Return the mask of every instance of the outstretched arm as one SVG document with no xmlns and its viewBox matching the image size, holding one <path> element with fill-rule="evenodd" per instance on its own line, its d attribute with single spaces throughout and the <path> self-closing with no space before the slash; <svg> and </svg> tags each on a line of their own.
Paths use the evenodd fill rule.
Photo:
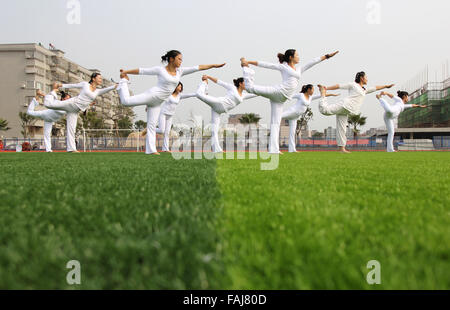
<svg viewBox="0 0 450 310">
<path fill-rule="evenodd" d="M 197 95 L 196 93 L 190 93 L 184 94 L 183 92 L 180 96 L 180 99 L 186 99 L 194 97 L 198 96 Z"/>
<path fill-rule="evenodd" d="M 58 84 L 59 88 L 66 89 L 73 89 L 75 88 L 80 89 L 84 87 L 85 83 L 88 83 L 86 82 L 79 82 L 81 83 L 73 84 Z"/>
<path fill-rule="evenodd" d="M 207 70 L 214 68 L 220 68 L 226 65 L 226 63 L 221 63 L 223 64 L 219 64 L 203 65 L 199 65 L 198 67 L 200 71 Z"/>
<path fill-rule="evenodd" d="M 367 94 L 375 92 L 380 90 L 392 88 L 395 84 L 388 84 L 390 85 L 385 85 L 379 86 L 368 88 L 366 92 Z"/>
<path fill-rule="evenodd" d="M 212 77 L 208 75 L 204 75 L 203 77 L 204 79 L 208 79 L 217 84 L 223 87 L 228 90 L 233 89 L 234 87 L 234 86 L 230 84 L 216 78 Z"/>
<path fill-rule="evenodd" d="M 109 92 L 117 88 L 117 84 L 113 85 L 107 88 L 99 89 L 98 94 L 98 96 L 100 96 Z"/>
<path fill-rule="evenodd" d="M 310 62 L 304 66 L 302 67 L 301 71 L 302 73 L 310 69 L 314 66 L 318 64 L 323 61 L 333 57 L 340 52 L 338 51 L 335 52 L 330 54 L 327 54 L 321 57 L 318 57 L 314 59 Z"/>
<path fill-rule="evenodd" d="M 124 70 L 122 69 L 120 70 L 121 74 L 129 75 L 127 74 L 136 75 L 158 75 L 160 71 L 160 67 L 156 66 L 157 67 L 147 68 L 141 68 L 129 70 Z"/>
</svg>

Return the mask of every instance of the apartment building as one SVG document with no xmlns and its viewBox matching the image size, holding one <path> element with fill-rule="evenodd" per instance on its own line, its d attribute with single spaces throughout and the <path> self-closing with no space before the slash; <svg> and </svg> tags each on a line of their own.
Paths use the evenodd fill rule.
<svg viewBox="0 0 450 310">
<path fill-rule="evenodd" d="M 0 118 L 6 119 L 12 129 L 1 134 L 8 138 L 22 137 L 22 128 L 18 112 L 25 112 L 38 88 L 46 93 L 51 92 L 51 86 L 54 81 L 65 83 L 76 83 L 89 80 L 91 74 L 100 70 L 94 69 L 87 69 L 65 57 L 65 53 L 57 49 L 47 49 L 40 44 L 32 43 L 25 44 L 0 44 L 0 87 Z M 116 92 L 111 92 L 98 98 L 93 109 L 103 119 L 107 128 L 114 128 L 114 123 L 113 117 L 117 116 L 117 111 L 120 103 Z M 37 120 L 28 129 L 30 138 L 43 138 L 43 121 Z M 105 76 L 103 87 L 108 87 L 113 83 Z M 78 94 L 78 90 L 73 90 L 69 92 L 73 97 Z M 41 104 L 40 109 L 45 109 Z"/>
</svg>

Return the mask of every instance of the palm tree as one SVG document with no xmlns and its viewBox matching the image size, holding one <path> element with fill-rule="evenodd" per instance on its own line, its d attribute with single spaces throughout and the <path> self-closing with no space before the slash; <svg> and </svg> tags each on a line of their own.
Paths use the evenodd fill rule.
<svg viewBox="0 0 450 310">
<path fill-rule="evenodd" d="M 136 121 L 134 125 L 135 129 L 142 131 L 143 130 L 147 127 L 147 122 L 143 121 L 144 120 L 140 120 Z"/>
<path fill-rule="evenodd" d="M 24 138 L 28 138 L 28 131 L 30 126 L 34 124 L 37 119 L 34 117 L 29 115 L 25 112 L 19 112 L 19 116 L 22 128 L 21 134 L 22 134 Z"/>
<path fill-rule="evenodd" d="M 244 114 L 239 120 L 240 123 L 245 125 L 254 124 L 258 124 L 261 119 L 257 114 L 251 113 L 247 113 L 249 114 Z"/>
<path fill-rule="evenodd" d="M 11 129 L 12 128 L 8 127 L 8 121 L 4 119 L 0 118 L 0 131 L 7 131 Z"/>
<path fill-rule="evenodd" d="M 306 111 L 300 118 L 297 122 L 297 127 L 296 132 L 297 136 L 299 136 L 302 130 L 307 128 L 308 123 L 313 119 L 313 113 L 311 109 L 311 108 L 308 107 L 308 108 Z"/>
<path fill-rule="evenodd" d="M 355 115 L 351 114 L 353 115 L 350 115 L 348 120 L 348 124 L 353 127 L 354 138 L 356 139 L 357 136 L 360 131 L 358 128 L 360 126 L 364 126 L 366 123 L 367 117 L 363 117 L 361 114 Z"/>
</svg>

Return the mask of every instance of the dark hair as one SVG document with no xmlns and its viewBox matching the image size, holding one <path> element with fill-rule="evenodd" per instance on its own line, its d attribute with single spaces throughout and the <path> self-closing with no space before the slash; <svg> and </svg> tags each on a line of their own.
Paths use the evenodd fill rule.
<svg viewBox="0 0 450 310">
<path fill-rule="evenodd" d="M 405 99 L 403 98 L 409 96 L 409 93 L 405 91 L 398 91 L 397 93 L 399 98 L 400 97 L 401 99 Z"/>
<path fill-rule="evenodd" d="M 102 74 L 95 72 L 97 73 L 93 73 L 90 78 L 89 84 L 92 84 L 94 79 L 98 76 Z"/>
<path fill-rule="evenodd" d="M 236 88 L 239 88 L 239 85 L 244 82 L 244 78 L 240 77 L 241 78 L 234 79 L 233 82 Z"/>
<path fill-rule="evenodd" d="M 60 92 L 61 101 L 63 101 L 67 96 L 71 97 L 70 94 L 67 93 L 63 91 Z"/>
<path fill-rule="evenodd" d="M 301 92 L 301 93 L 305 94 L 309 89 L 313 89 L 313 85 L 311 84 L 306 84 L 308 85 L 303 85 Z"/>
<path fill-rule="evenodd" d="M 172 50 L 170 51 L 169 51 L 164 55 L 161 57 L 162 61 L 163 62 L 167 62 L 168 64 L 171 58 L 175 59 L 177 56 L 181 54 L 181 52 L 177 50 Z"/>
<path fill-rule="evenodd" d="M 362 78 L 365 77 L 366 73 L 364 71 L 360 71 L 362 72 L 358 72 L 356 75 L 355 80 L 356 83 L 360 83 Z"/>
<path fill-rule="evenodd" d="M 181 89 L 180 93 L 183 92 L 184 88 L 183 82 L 182 84 L 180 81 L 176 88 L 174 92 L 175 94 L 175 92 L 179 85 L 180 86 L 181 84 Z"/>
<path fill-rule="evenodd" d="M 277 55 L 280 63 L 289 62 L 291 57 L 294 57 L 296 50 L 294 49 L 288 49 L 284 54 L 280 53 Z"/>
</svg>

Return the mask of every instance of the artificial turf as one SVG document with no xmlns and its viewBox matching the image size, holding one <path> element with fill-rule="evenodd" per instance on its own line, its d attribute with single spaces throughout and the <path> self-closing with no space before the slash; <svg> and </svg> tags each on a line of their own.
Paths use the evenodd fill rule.
<svg viewBox="0 0 450 310">
<path fill-rule="evenodd" d="M 156 157 L 139 154 L 0 154 L 0 289 L 450 289 L 450 200 L 449 196 L 450 172 L 450 153 L 427 152 L 390 154 L 365 152 L 346 155 L 335 153 L 308 153 L 281 155 L 278 170 L 262 172 L 259 160 L 175 160 L 168 154 Z M 70 260 L 80 260 L 82 271 L 82 285 L 70 287 L 66 282 L 66 263 Z M 381 264 L 382 285 L 370 286 L 366 281 L 368 260 L 378 260 Z"/>
</svg>

